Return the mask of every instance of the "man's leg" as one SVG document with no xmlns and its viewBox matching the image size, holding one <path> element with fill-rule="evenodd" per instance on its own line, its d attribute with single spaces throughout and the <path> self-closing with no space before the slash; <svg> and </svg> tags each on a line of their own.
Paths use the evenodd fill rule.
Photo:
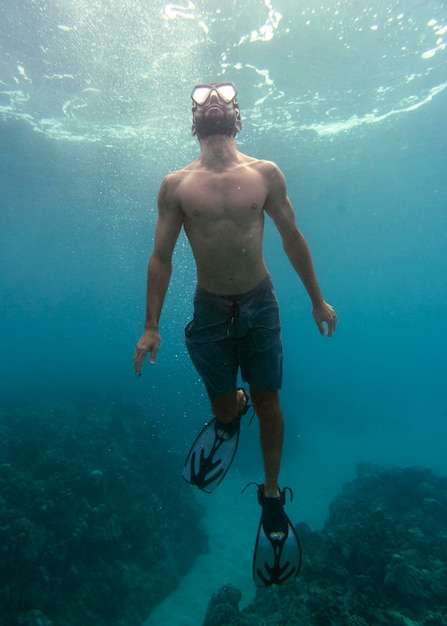
<svg viewBox="0 0 447 626">
<path fill-rule="evenodd" d="M 250 389 L 252 403 L 259 417 L 261 440 L 265 470 L 265 480 L 264 485 L 258 485 L 258 501 L 262 508 L 261 518 L 255 548 L 253 562 L 253 575 L 256 586 L 269 586 L 273 584 L 283 584 L 291 581 L 298 575 L 301 564 L 301 549 L 299 540 L 293 525 L 284 510 L 287 488 L 279 491 L 278 482 L 281 460 L 284 429 L 283 420 L 278 391 L 258 391 Z"/>
<path fill-rule="evenodd" d="M 279 492 L 278 483 L 282 452 L 284 429 L 283 417 L 280 405 L 278 391 L 259 391 L 250 389 L 250 393 L 253 406 L 259 419 L 261 443 L 263 455 L 265 472 L 264 492 L 266 497 L 275 497 L 279 496 Z"/>
<path fill-rule="evenodd" d="M 246 402 L 245 393 L 241 390 L 231 392 L 215 396 L 211 396 L 212 411 L 217 420 L 223 423 L 228 423 L 234 420 L 236 417 L 242 410 L 245 406 Z"/>
</svg>

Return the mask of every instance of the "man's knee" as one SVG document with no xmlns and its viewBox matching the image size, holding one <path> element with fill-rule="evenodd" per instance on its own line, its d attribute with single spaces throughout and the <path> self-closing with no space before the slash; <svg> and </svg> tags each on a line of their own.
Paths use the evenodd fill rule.
<svg viewBox="0 0 447 626">
<path fill-rule="evenodd" d="M 260 420 L 269 419 L 281 418 L 282 415 L 279 398 L 279 394 L 277 390 L 262 390 L 262 391 L 251 389 L 250 393 L 253 406 L 257 415 Z"/>
</svg>

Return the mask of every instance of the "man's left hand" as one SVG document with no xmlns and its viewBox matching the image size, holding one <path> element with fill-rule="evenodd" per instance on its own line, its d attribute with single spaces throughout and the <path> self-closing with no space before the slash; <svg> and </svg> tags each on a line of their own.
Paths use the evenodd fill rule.
<svg viewBox="0 0 447 626">
<path fill-rule="evenodd" d="M 324 301 L 322 301 L 319 305 L 314 305 L 312 310 L 312 314 L 317 325 L 321 335 L 325 335 L 331 337 L 336 330 L 336 324 L 338 323 L 338 319 L 335 310 L 329 304 Z M 324 324 L 326 324 L 327 330 L 326 332 Z"/>
</svg>

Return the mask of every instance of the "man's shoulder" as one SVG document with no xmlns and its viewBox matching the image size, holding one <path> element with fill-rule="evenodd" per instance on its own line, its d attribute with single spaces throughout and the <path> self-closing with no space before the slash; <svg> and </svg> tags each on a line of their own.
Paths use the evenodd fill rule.
<svg viewBox="0 0 447 626">
<path fill-rule="evenodd" d="M 275 171 L 279 171 L 278 166 L 273 161 L 251 157 L 244 155 L 246 159 L 246 164 L 256 170 L 263 174 L 271 174 Z"/>
<path fill-rule="evenodd" d="M 167 174 L 164 178 L 161 185 L 161 189 L 165 191 L 166 194 L 175 193 L 179 187 L 193 172 L 195 170 L 194 163 L 192 163 L 179 170 L 175 170 Z"/>
<path fill-rule="evenodd" d="M 283 189 L 285 186 L 285 179 L 283 173 L 275 162 L 268 160 L 261 160 L 255 160 L 251 166 L 264 181 L 269 192 L 279 189 Z"/>
<path fill-rule="evenodd" d="M 255 160 L 252 166 L 264 180 L 269 194 L 272 193 L 274 194 L 279 193 L 283 196 L 286 192 L 286 183 L 284 175 L 280 168 L 275 162 L 267 160 Z"/>
<path fill-rule="evenodd" d="M 178 170 L 175 170 L 166 175 L 164 181 L 166 181 L 173 184 L 178 183 L 182 181 L 196 169 L 197 160 L 193 162 Z"/>
</svg>

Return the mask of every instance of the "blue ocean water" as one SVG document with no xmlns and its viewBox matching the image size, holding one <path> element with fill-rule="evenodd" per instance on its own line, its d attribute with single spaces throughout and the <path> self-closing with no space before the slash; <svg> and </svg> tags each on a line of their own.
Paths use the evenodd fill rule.
<svg viewBox="0 0 447 626">
<path fill-rule="evenodd" d="M 321 338 L 311 317 L 309 300 L 287 260 L 273 226 L 266 224 L 265 255 L 280 300 L 285 348 L 285 377 L 282 395 L 286 432 L 282 481 L 295 489 L 293 515 L 317 529 L 324 521 L 329 503 L 362 460 L 389 466 L 424 465 L 446 475 L 447 397 L 446 391 L 447 229 L 447 123 L 446 2 L 433 1 L 406 3 L 375 0 L 366 7 L 338 0 L 321 5 L 290 0 L 204 1 L 173 4 L 128 0 L 118 3 L 83 0 L 4 2 L 0 6 L 0 359 L 1 397 L 8 405 L 72 403 L 74 397 L 93 395 L 104 403 L 137 402 L 152 416 L 164 445 L 186 454 L 190 441 L 209 415 L 207 399 L 183 345 L 183 327 L 190 320 L 195 277 L 193 259 L 183 235 L 176 248 L 173 275 L 162 318 L 162 346 L 155 366 L 146 365 L 141 380 L 133 374 L 132 355 L 144 322 L 146 265 L 153 241 L 158 186 L 165 174 L 188 163 L 198 155 L 197 141 L 190 136 L 190 91 L 193 84 L 214 79 L 235 81 L 244 127 L 237 144 L 244 153 L 274 161 L 283 169 L 299 226 L 309 243 L 324 297 L 336 308 L 340 323 L 334 338 Z M 237 470 L 240 482 L 263 479 L 255 424 L 243 430 Z M 240 570 L 249 590 L 250 571 Z M 197 615 L 207 607 L 205 593 Z M 224 528 L 229 522 L 216 514 Z"/>
</svg>

